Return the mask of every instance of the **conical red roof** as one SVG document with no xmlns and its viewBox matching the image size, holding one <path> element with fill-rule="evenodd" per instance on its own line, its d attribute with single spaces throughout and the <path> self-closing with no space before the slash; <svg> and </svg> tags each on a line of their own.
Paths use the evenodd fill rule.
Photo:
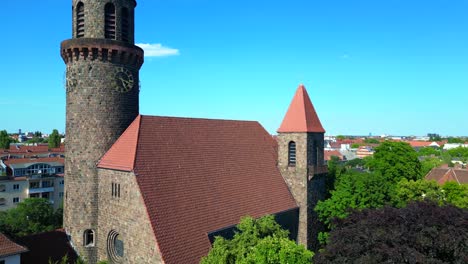
<svg viewBox="0 0 468 264">
<path fill-rule="evenodd" d="M 321 124 L 320 120 L 316 112 L 305 88 L 301 83 L 298 88 L 294 97 L 285 116 L 281 125 L 277 132 L 308 132 L 325 133 L 325 131 Z"/>
</svg>

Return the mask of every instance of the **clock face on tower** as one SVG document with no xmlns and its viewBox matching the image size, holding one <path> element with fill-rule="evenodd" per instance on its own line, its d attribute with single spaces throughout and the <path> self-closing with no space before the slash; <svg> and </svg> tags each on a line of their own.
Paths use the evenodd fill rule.
<svg viewBox="0 0 468 264">
<path fill-rule="evenodd" d="M 120 67 L 122 68 L 118 68 L 115 72 L 115 87 L 116 91 L 123 93 L 129 92 L 133 87 L 134 85 L 134 78 L 132 72 L 127 69 Z"/>
</svg>

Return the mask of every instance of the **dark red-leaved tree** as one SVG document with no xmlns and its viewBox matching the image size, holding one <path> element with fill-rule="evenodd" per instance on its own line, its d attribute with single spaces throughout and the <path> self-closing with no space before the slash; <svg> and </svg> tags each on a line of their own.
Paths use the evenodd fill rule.
<svg viewBox="0 0 468 264">
<path fill-rule="evenodd" d="M 352 214 L 345 219 L 335 220 L 336 227 L 330 233 L 329 242 L 323 251 L 316 256 L 316 263 L 419 263 L 423 264 L 440 263 L 468 263 L 468 210 L 449 206 L 440 207 L 433 203 L 419 202 L 413 202 L 406 207 L 400 209 L 389 207 L 378 209 L 366 209 Z"/>
</svg>

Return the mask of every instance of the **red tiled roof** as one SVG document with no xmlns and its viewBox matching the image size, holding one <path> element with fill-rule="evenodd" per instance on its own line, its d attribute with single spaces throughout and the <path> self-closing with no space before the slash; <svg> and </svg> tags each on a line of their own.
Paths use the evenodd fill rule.
<svg viewBox="0 0 468 264">
<path fill-rule="evenodd" d="M 47 144 L 40 144 L 36 146 L 15 145 L 11 145 L 9 149 L 0 149 L 1 150 L 3 150 L 0 152 L 15 154 L 23 154 L 38 153 L 59 152 L 64 152 L 64 145 L 62 145 L 58 148 L 54 148 L 50 149 L 49 148 Z"/>
<path fill-rule="evenodd" d="M 343 155 L 337 150 L 325 150 L 324 153 L 325 160 L 331 160 L 331 157 L 334 156 L 338 157 L 341 161 L 343 159 Z"/>
<path fill-rule="evenodd" d="M 12 159 L 4 160 L 4 163 L 7 165 L 13 164 L 30 163 L 38 163 L 51 162 L 55 162 L 64 163 L 64 158 L 58 157 L 50 157 L 46 158 L 30 158 Z"/>
<path fill-rule="evenodd" d="M 443 184 L 448 181 L 452 181 L 456 182 L 460 184 L 468 184 L 468 170 L 457 169 L 449 168 L 442 168 L 438 167 L 440 168 L 435 168 L 430 171 L 425 177 L 426 180 L 434 180 L 439 184 Z"/>
<path fill-rule="evenodd" d="M 314 132 L 325 133 L 317 114 L 312 103 L 304 86 L 305 85 L 300 85 L 298 88 L 294 97 L 283 120 L 281 125 L 277 132 Z"/>
<path fill-rule="evenodd" d="M 60 261 L 66 254 L 68 257 L 69 263 L 75 263 L 78 257 L 73 249 L 69 243 L 66 233 L 62 229 L 38 234 L 36 234 L 18 238 L 18 242 L 28 247 L 30 252 L 23 254 L 21 260 L 21 264 L 46 264 L 50 263 L 49 258 L 54 264 L 56 261 Z"/>
<path fill-rule="evenodd" d="M 3 257 L 20 254 L 28 251 L 28 249 L 15 243 L 7 237 L 4 234 L 0 233 L 0 258 Z"/>
<path fill-rule="evenodd" d="M 426 147 L 430 146 L 433 142 L 421 141 L 407 141 L 406 143 L 410 144 L 413 147 Z"/>
<path fill-rule="evenodd" d="M 162 257 L 165 263 L 199 263 L 201 257 L 207 254 L 211 247 L 207 233 L 237 224 L 241 217 L 248 215 L 258 217 L 297 208 L 295 201 L 276 166 L 275 142 L 258 122 L 146 116 L 140 116 L 137 146 L 113 146 L 114 149 L 136 149 L 136 156 L 133 169 L 142 194 Z M 117 159 L 112 161 L 116 169 L 129 165 L 125 158 L 122 165 L 116 163 Z M 119 140 L 115 144 L 128 144 L 129 140 Z"/>
<path fill-rule="evenodd" d="M 132 123 L 124 132 L 110 149 L 103 157 L 100 161 L 98 166 L 101 168 L 106 168 L 127 171 L 133 171 L 134 166 L 138 136 L 140 125 L 141 116 L 139 115 Z"/>
</svg>

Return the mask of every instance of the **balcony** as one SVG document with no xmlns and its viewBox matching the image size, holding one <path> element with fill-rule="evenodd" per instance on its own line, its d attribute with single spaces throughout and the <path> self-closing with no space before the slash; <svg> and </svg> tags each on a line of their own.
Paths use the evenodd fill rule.
<svg viewBox="0 0 468 264">
<path fill-rule="evenodd" d="M 52 192 L 54 191 L 54 187 L 46 187 L 44 188 L 30 188 L 29 190 L 29 194 L 43 193 L 46 192 Z"/>
</svg>

